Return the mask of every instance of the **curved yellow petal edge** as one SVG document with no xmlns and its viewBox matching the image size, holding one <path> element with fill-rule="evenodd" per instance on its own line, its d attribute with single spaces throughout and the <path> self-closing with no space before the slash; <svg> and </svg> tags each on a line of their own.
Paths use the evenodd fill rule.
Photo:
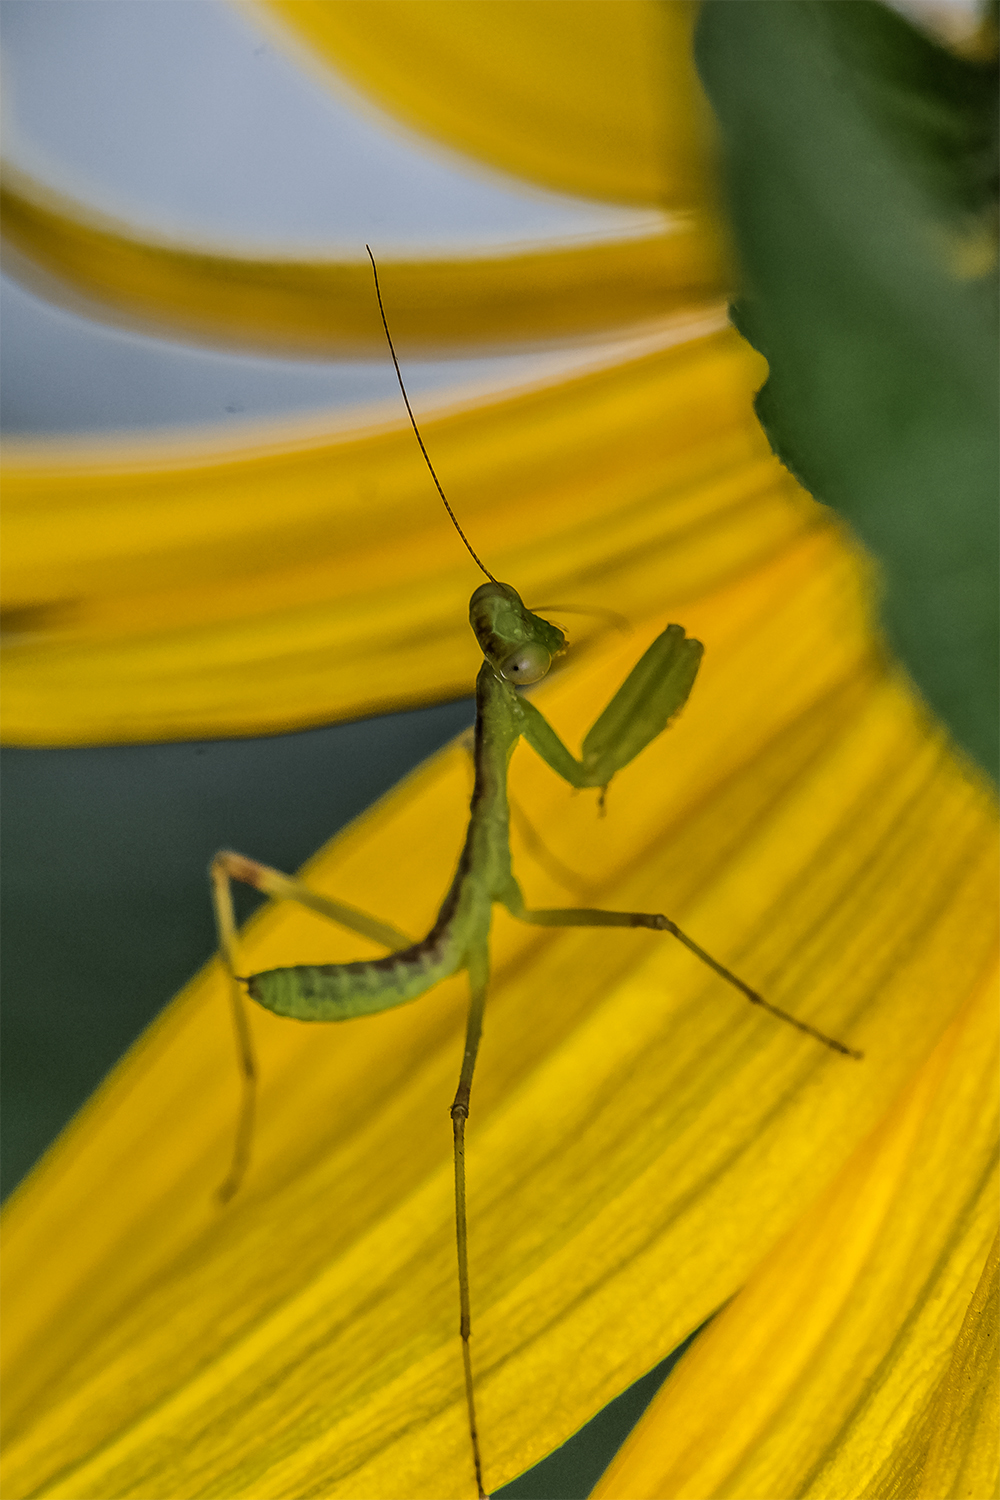
<svg viewBox="0 0 1000 1500">
<path fill-rule="evenodd" d="M 696 7 L 685 0 L 595 0 L 574 7 L 555 0 L 512 5 L 503 0 L 424 0 L 418 7 L 405 0 L 381 0 L 377 7 L 360 0 L 273 0 L 254 8 L 262 19 L 270 13 L 319 54 L 414 128 L 500 169 L 559 191 L 622 203 L 686 209 L 702 202 L 707 178 L 704 153 L 705 110 L 693 62 L 691 39 Z"/>
<path fill-rule="evenodd" d="M 651 1486 L 605 1493 L 867 1495 L 924 1418 L 929 1452 L 956 1472 L 946 1440 L 961 1402 L 948 1365 L 978 1359 L 976 1335 L 956 1346 L 991 1233 L 995 1114 L 996 815 L 992 799 L 871 645 L 856 559 L 819 511 L 815 522 L 754 567 L 718 580 L 676 614 L 707 646 L 703 674 L 680 721 L 613 782 L 604 819 L 523 747 L 512 762 L 513 797 L 554 855 L 580 874 L 569 894 L 517 838 L 514 861 L 530 902 L 665 910 L 775 1002 L 865 1050 L 862 1063 L 841 1059 L 745 1005 L 683 951 L 655 933 L 528 930 L 498 916 L 485 1044 L 473 1101 L 469 1146 L 474 1356 L 487 1487 L 495 1488 L 543 1456 L 727 1302 L 668 1385 L 691 1427 L 673 1423 L 642 1462 Z M 400 1011 L 334 1028 L 253 1015 L 264 1081 L 255 1158 L 245 1188 L 224 1212 L 211 1197 L 228 1166 L 238 1089 L 223 985 L 211 965 L 145 1035 L 13 1200 L 6 1215 L 6 1498 L 180 1500 L 201 1495 L 439 1500 L 474 1495 L 463 1402 L 450 1196 L 450 1104 L 462 1046 L 464 984 L 456 980 Z M 470 780 L 468 754 L 459 744 L 423 767 L 317 856 L 308 872 L 315 883 L 418 934 L 429 926 L 461 842 Z M 543 710 L 574 744 L 666 616 L 660 614 L 627 640 L 605 638 L 537 694 Z M 247 938 L 253 965 L 361 956 L 365 945 L 291 909 L 266 908 Z M 689 1487 L 658 1489 L 656 1461 Z"/>
<path fill-rule="evenodd" d="M 873 1132 L 707 1331 L 665 1387 L 595 1490 L 596 1497 L 740 1497 L 749 1495 L 943 1500 L 994 1495 L 998 1477 L 995 1236 L 997 1217 L 996 991 L 992 982 L 973 994 Z"/>
<path fill-rule="evenodd" d="M 2 594 L 6 616 L 4 735 L 18 744 L 94 743 L 271 732 L 467 694 L 478 666 L 466 610 L 475 572 L 439 503 L 409 429 L 396 420 L 366 431 L 332 434 L 324 422 L 267 431 L 254 443 L 143 440 L 130 445 L 8 444 L 3 471 Z M 730 330 L 422 421 L 425 440 L 466 531 L 494 574 L 511 580 L 529 602 L 616 608 L 636 625 L 674 600 L 677 608 L 795 541 L 822 516 L 770 454 L 749 405 L 762 362 Z M 564 621 L 577 644 L 603 628 L 581 615 Z"/>
<path fill-rule="evenodd" d="M 349 256 L 317 253 L 255 254 L 241 248 L 171 242 L 96 212 L 6 165 L 0 190 L 5 270 L 48 301 L 146 333 L 210 344 L 232 350 L 300 358 L 384 357 L 385 340 L 373 294 L 370 266 L 360 242 Z M 721 296 L 724 274 L 718 238 L 707 221 L 690 214 L 636 236 L 462 257 L 404 259 L 373 244 L 383 273 L 394 338 L 401 353 L 456 351 L 475 353 L 491 347 L 534 347 L 597 338 L 611 330 L 661 318 L 677 310 L 709 304 Z"/>
<path fill-rule="evenodd" d="M 883 1486 L 883 1493 L 892 1498 L 907 1492 L 916 1494 L 919 1500 L 932 1500 L 936 1495 L 958 1500 L 962 1494 L 989 1493 L 997 1488 L 1000 1477 L 1000 1439 L 996 1417 L 1000 1398 L 1000 1361 L 998 1357 L 998 1311 L 1000 1304 L 1000 1235 L 994 1239 L 984 1270 L 969 1305 L 946 1371 L 934 1395 L 917 1441 L 911 1441 L 907 1455 L 913 1474 L 893 1475 L 894 1487 Z M 914 1486 L 911 1479 L 919 1474 L 919 1484 Z"/>
</svg>

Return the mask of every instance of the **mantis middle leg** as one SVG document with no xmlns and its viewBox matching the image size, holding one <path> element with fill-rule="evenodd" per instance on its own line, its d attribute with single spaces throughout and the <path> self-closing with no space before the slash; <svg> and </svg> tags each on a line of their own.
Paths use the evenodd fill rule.
<svg viewBox="0 0 1000 1500">
<path fill-rule="evenodd" d="M 701 961 L 756 1005 L 842 1055 L 860 1059 L 862 1054 L 766 1000 L 736 975 L 722 965 L 663 914 L 636 912 L 620 912 L 589 908 L 529 909 L 525 907 L 519 889 L 515 888 L 505 899 L 504 904 L 517 919 L 529 924 L 553 927 L 640 927 L 670 933 Z"/>
</svg>

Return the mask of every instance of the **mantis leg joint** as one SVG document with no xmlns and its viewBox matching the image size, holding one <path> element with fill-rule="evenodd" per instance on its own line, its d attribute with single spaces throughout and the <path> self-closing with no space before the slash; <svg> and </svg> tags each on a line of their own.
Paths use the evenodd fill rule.
<svg viewBox="0 0 1000 1500">
<path fill-rule="evenodd" d="M 660 931 L 665 931 L 676 936 L 678 931 L 675 923 L 661 914 L 646 915 L 637 912 L 634 916 L 634 925 L 645 926 Z"/>
</svg>

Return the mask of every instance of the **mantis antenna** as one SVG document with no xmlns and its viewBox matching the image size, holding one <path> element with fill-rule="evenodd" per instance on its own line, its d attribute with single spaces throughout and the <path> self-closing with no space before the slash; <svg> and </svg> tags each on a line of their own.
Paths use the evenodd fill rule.
<svg viewBox="0 0 1000 1500">
<path fill-rule="evenodd" d="M 366 250 L 372 265 L 376 292 L 380 313 L 401 392 L 411 424 L 422 454 L 435 485 L 451 520 L 468 551 L 480 569 L 492 583 L 498 582 L 485 566 L 471 545 L 456 517 L 439 481 L 424 444 L 408 399 L 385 313 L 381 295 L 376 264 L 370 248 L 366 243 Z"/>
</svg>

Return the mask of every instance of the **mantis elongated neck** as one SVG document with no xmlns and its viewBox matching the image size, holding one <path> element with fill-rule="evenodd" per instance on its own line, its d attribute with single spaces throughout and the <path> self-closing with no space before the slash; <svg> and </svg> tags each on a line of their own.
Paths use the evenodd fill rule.
<svg viewBox="0 0 1000 1500">
<path fill-rule="evenodd" d="M 508 838 L 509 810 L 507 794 L 507 769 L 511 754 L 521 732 L 516 693 L 498 678 L 492 667 L 484 662 L 477 679 L 477 713 L 475 737 L 475 781 L 470 810 L 470 823 L 467 846 L 471 855 L 470 868 L 483 883 L 485 890 L 495 900 L 507 886 L 511 876 Z"/>
</svg>

